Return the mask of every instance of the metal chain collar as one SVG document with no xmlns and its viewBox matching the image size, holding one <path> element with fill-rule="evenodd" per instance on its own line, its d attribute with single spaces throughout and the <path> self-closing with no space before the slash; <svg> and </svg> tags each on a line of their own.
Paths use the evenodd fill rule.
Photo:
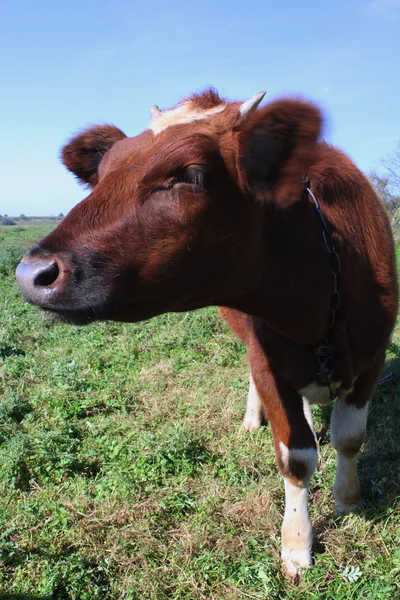
<svg viewBox="0 0 400 600">
<path fill-rule="evenodd" d="M 332 367 L 332 360 L 334 352 L 334 347 L 329 341 L 329 337 L 333 330 L 337 313 L 340 303 L 339 283 L 340 267 L 340 259 L 336 249 L 335 244 L 324 217 L 320 209 L 318 202 L 310 188 L 310 181 L 306 177 L 304 181 L 305 190 L 313 200 L 314 204 L 314 209 L 318 217 L 322 230 L 322 234 L 325 245 L 329 255 L 329 260 L 333 282 L 333 287 L 328 318 L 327 332 L 325 338 L 315 346 L 314 351 L 319 366 L 318 376 L 320 383 L 324 385 L 329 385 L 332 381 L 333 374 Z"/>
<path fill-rule="evenodd" d="M 338 254 L 332 237 L 330 233 L 324 217 L 320 209 L 318 202 L 310 188 L 310 182 L 308 178 L 304 178 L 305 191 L 309 194 L 313 201 L 315 211 L 318 216 L 321 225 L 324 242 L 329 255 L 330 264 L 333 280 L 333 290 L 330 305 L 327 334 L 323 340 L 315 346 L 314 351 L 319 367 L 318 377 L 321 384 L 328 385 L 332 384 L 332 360 L 334 352 L 334 347 L 329 342 L 328 337 L 332 333 L 337 313 L 340 303 L 340 295 L 338 286 L 340 271 L 340 259 Z M 379 380 L 378 388 L 384 385 L 393 378 L 394 372 L 389 372 Z M 333 400 L 333 391 L 331 388 L 331 399 Z"/>
</svg>

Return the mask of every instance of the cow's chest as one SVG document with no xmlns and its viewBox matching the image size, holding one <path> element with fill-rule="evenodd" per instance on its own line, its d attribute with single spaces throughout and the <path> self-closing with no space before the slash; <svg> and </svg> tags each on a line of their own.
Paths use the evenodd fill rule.
<svg viewBox="0 0 400 600">
<path fill-rule="evenodd" d="M 353 389 L 341 389 L 341 381 L 333 381 L 330 386 L 326 385 L 322 385 L 315 381 L 298 390 L 299 394 L 309 402 L 309 404 L 315 404 L 328 405 L 332 400 L 332 396 L 347 396 Z"/>
</svg>

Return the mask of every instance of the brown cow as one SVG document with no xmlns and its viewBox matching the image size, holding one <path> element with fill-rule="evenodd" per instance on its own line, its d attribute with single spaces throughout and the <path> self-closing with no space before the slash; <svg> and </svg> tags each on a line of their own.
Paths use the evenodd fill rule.
<svg viewBox="0 0 400 600">
<path fill-rule="evenodd" d="M 339 458 L 333 496 L 340 511 L 351 511 L 360 494 L 356 463 L 366 426 L 368 404 L 378 380 L 397 311 L 397 283 L 391 231 L 385 209 L 364 176 L 342 152 L 320 141 L 321 115 L 314 105 L 298 100 L 282 99 L 258 109 L 263 93 L 244 103 L 227 103 L 214 90 L 190 97 L 168 112 L 153 106 L 150 130 L 130 139 L 114 126 L 93 126 L 73 138 L 61 152 L 64 165 L 93 190 L 49 235 L 26 254 L 16 272 L 23 295 L 63 321 L 80 324 L 99 319 L 136 322 L 169 311 L 186 311 L 217 304 L 224 319 L 247 346 L 251 374 L 245 428 L 259 427 L 263 412 L 268 417 L 274 437 L 277 460 L 285 482 L 286 503 L 282 531 L 282 560 L 292 576 L 311 563 L 312 532 L 307 509 L 308 483 L 317 463 L 317 446 L 309 403 L 326 403 L 336 396 L 331 423 L 331 439 Z"/>
</svg>

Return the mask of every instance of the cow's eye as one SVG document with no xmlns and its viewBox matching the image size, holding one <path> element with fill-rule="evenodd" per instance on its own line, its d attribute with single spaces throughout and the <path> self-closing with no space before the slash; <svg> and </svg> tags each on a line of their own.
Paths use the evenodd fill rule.
<svg viewBox="0 0 400 600">
<path fill-rule="evenodd" d="M 210 186 L 211 180 L 211 171 L 204 165 L 189 165 L 180 169 L 175 175 L 173 181 L 173 187 L 187 184 L 196 189 L 194 191 L 204 191 Z"/>
<path fill-rule="evenodd" d="M 153 187 L 144 194 L 143 200 L 145 200 L 154 193 L 167 190 L 171 190 L 175 188 L 179 188 L 186 189 L 191 192 L 198 193 L 204 192 L 211 186 L 213 179 L 212 174 L 209 168 L 206 165 L 193 164 L 176 169 L 170 177 L 165 183 Z"/>
</svg>

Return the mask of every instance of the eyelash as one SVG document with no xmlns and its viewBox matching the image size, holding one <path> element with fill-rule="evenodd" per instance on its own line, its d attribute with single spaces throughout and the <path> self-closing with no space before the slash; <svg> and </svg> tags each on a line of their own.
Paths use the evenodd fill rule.
<svg viewBox="0 0 400 600">
<path fill-rule="evenodd" d="M 180 184 L 184 185 L 186 184 L 191 186 L 194 193 L 200 193 L 205 191 L 212 184 L 212 174 L 206 166 L 202 165 L 188 165 L 188 166 L 177 169 L 171 177 L 168 183 L 163 184 L 150 188 L 143 196 L 142 201 L 144 201 L 154 193 L 161 191 L 169 191 L 176 187 Z"/>
<path fill-rule="evenodd" d="M 190 165 L 183 168 L 178 171 L 168 186 L 168 189 L 171 189 L 180 183 L 193 185 L 196 191 L 203 191 L 209 186 L 210 182 L 210 174 L 206 167 L 202 165 Z"/>
</svg>

